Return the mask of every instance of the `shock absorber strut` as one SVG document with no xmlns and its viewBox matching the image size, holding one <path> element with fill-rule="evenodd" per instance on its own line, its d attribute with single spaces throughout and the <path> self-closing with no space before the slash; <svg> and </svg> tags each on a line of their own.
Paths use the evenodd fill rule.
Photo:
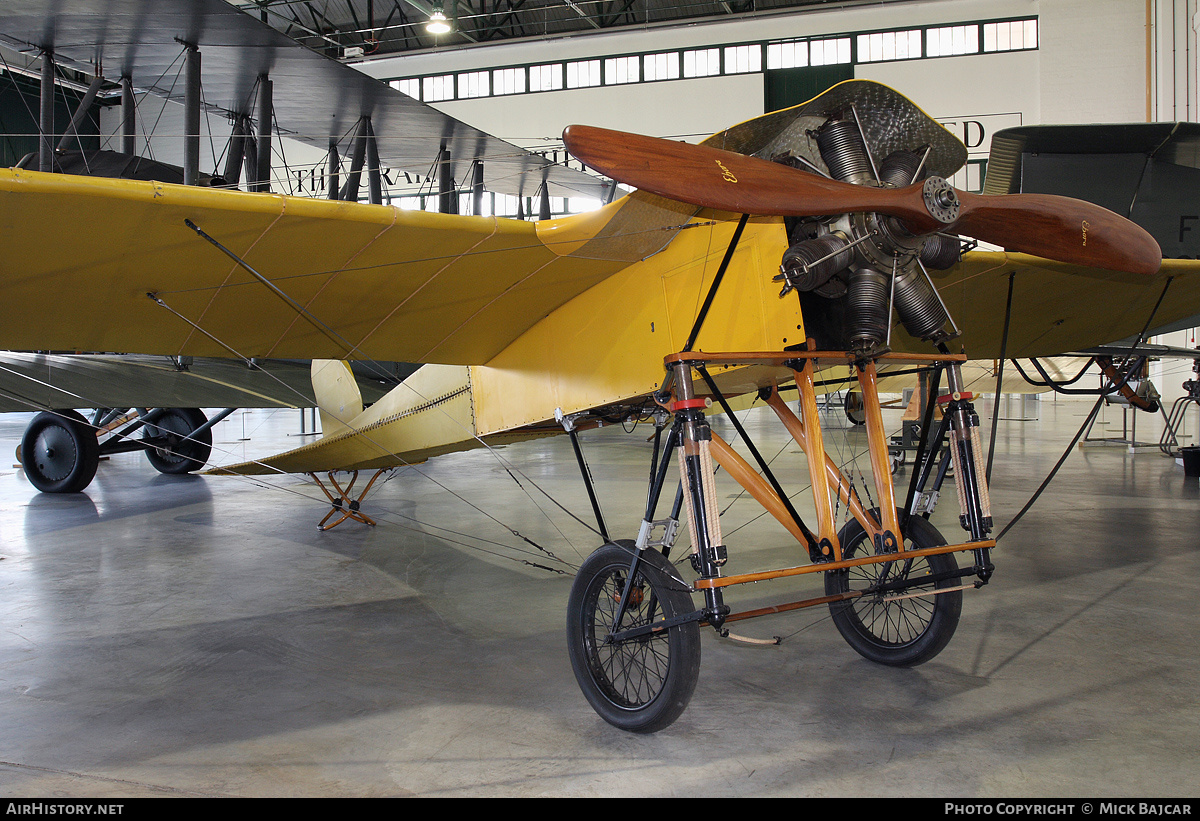
<svg viewBox="0 0 1200 821">
<path fill-rule="evenodd" d="M 710 449 L 711 431 L 703 412 L 708 400 L 695 398 L 692 385 L 691 368 L 686 362 L 675 365 L 676 397 L 672 408 L 682 419 L 682 442 L 678 451 L 683 492 L 692 547 L 691 561 L 698 576 L 707 579 L 717 577 L 728 556 L 722 540 L 716 494 L 713 463 Z M 707 622 L 719 630 L 730 610 L 724 603 L 720 588 L 706 588 Z"/>
<path fill-rule="evenodd" d="M 984 541 L 992 529 L 992 520 L 984 457 L 979 430 L 979 418 L 970 400 L 972 395 L 965 392 L 959 363 L 951 362 L 947 367 L 949 393 L 938 400 L 944 404 L 944 415 L 950 419 L 949 446 L 960 508 L 960 523 L 970 534 L 972 541 Z M 986 582 L 992 571 L 988 548 L 974 550 L 980 577 Z"/>
</svg>

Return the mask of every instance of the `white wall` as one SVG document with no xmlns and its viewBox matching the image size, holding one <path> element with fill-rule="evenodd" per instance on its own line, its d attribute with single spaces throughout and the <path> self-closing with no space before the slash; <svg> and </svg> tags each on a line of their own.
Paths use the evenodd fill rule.
<svg viewBox="0 0 1200 821">
<path fill-rule="evenodd" d="M 398 57 L 385 57 L 357 64 L 361 71 L 383 78 L 455 72 L 483 68 L 805 36 L 1038 15 L 1041 47 L 1036 51 L 858 65 L 857 76 L 885 82 L 913 99 L 937 120 L 959 123 L 968 118 L 985 126 L 985 139 L 971 153 L 985 157 L 992 131 L 1017 124 L 1144 121 L 1147 107 L 1146 3 L 1141 0 L 926 0 L 915 2 L 763 15 L 733 22 L 715 22 L 485 46 L 455 46 Z M 761 74 L 444 102 L 439 108 L 482 129 L 525 145 L 542 145 L 557 139 L 564 125 L 580 122 L 657 135 L 698 138 L 764 112 Z M 1154 3 L 1194 5 L 1198 0 L 1150 0 Z"/>
<path fill-rule="evenodd" d="M 917 0 L 906 2 L 756 16 L 732 22 L 719 21 L 481 46 L 459 46 L 360 62 L 356 68 L 381 78 L 466 71 L 472 69 L 814 35 L 1039 15 L 1041 48 L 1033 51 L 858 65 L 857 76 L 891 84 L 953 130 L 962 128 L 973 156 L 986 156 L 993 131 L 1018 124 L 1143 121 L 1149 106 L 1172 120 L 1179 111 L 1193 113 L 1195 54 L 1186 50 L 1194 38 L 1195 0 L 1150 0 L 1155 37 L 1148 60 L 1146 0 Z M 566 125 L 579 122 L 693 141 L 764 112 L 763 77 L 761 73 L 441 102 L 436 107 L 487 132 L 530 148 L 552 148 Z M 154 156 L 169 162 L 181 162 L 180 106 L 167 105 L 156 130 Z M 202 169 L 214 169 L 230 128 L 223 118 L 203 118 Z M 292 164 L 320 164 L 320 152 L 279 141 Z M 116 131 L 119 112 L 114 107 L 102 118 L 102 129 Z M 142 123 L 158 118 L 162 102 L 150 101 Z M 1152 66 L 1154 93 L 1148 96 L 1147 63 Z M 206 132 L 211 125 L 213 152 Z"/>
<path fill-rule="evenodd" d="M 695 142 L 729 126 L 762 114 L 764 109 L 763 74 L 750 74 L 612 86 L 456 101 L 436 104 L 438 109 L 494 135 L 528 148 L 545 148 L 547 140 L 558 141 L 564 127 L 573 124 L 584 124 L 667 137 L 681 137 Z"/>
<path fill-rule="evenodd" d="M 1165 121 L 1200 121 L 1200 79 L 1197 66 L 1198 34 L 1200 19 L 1197 0 L 1152 0 L 1150 18 L 1151 32 L 1148 61 L 1150 68 L 1150 98 L 1148 106 L 1150 119 Z"/>
<path fill-rule="evenodd" d="M 1143 122 L 1146 118 L 1146 6 L 1139 0 L 1041 0 L 1039 13 L 1041 18 L 1041 123 Z"/>
<path fill-rule="evenodd" d="M 1038 14 L 1038 0 L 926 0 L 820 11 L 757 16 L 735 22 L 713 22 L 486 46 L 463 46 L 366 61 L 355 66 L 374 77 L 387 78 L 468 71 L 474 69 L 796 37 Z M 485 131 L 527 146 L 558 139 L 564 126 L 577 122 L 660 136 L 703 137 L 764 112 L 763 74 L 752 74 L 616 86 L 436 103 L 436 107 Z M 1037 84 L 1037 59 L 1014 54 L 949 60 L 945 58 L 859 67 L 859 75 L 889 83 L 938 117 L 935 108 L 951 117 L 1013 110 L 1012 98 L 1022 96 L 1024 122 L 1037 122 L 1037 93 L 1028 93 L 1029 84 Z M 968 64 L 973 58 L 991 64 L 972 70 Z M 1002 88 L 992 89 L 996 76 L 1006 78 Z M 939 99 L 962 100 L 964 105 L 936 103 Z"/>
</svg>

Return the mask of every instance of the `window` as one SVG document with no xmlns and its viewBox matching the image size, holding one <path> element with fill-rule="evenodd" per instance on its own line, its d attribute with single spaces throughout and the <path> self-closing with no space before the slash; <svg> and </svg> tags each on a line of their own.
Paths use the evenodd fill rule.
<svg viewBox="0 0 1200 821">
<path fill-rule="evenodd" d="M 782 69 L 808 66 L 809 50 L 807 41 L 797 40 L 769 44 L 767 48 L 767 69 Z"/>
<path fill-rule="evenodd" d="M 859 63 L 912 59 L 919 59 L 922 55 L 922 30 L 910 30 L 897 32 L 880 32 L 858 35 L 857 40 L 858 53 L 857 58 Z"/>
<path fill-rule="evenodd" d="M 626 57 L 609 58 L 604 61 L 604 83 L 609 85 L 640 82 L 640 66 L 641 58 L 637 56 Z"/>
<path fill-rule="evenodd" d="M 762 54 L 760 45 L 727 46 L 724 50 L 724 74 L 730 74 L 758 72 L 762 70 Z"/>
<path fill-rule="evenodd" d="M 442 76 L 424 77 L 423 82 L 423 101 L 432 102 L 454 99 L 454 75 L 443 75 Z"/>
<path fill-rule="evenodd" d="M 583 197 L 572 197 L 565 200 L 566 204 L 565 209 L 567 213 L 580 213 L 593 210 L 600 208 L 602 204 L 599 199 Z"/>
<path fill-rule="evenodd" d="M 526 70 L 522 68 L 495 69 L 492 74 L 492 95 L 522 94 L 526 92 Z"/>
<path fill-rule="evenodd" d="M 944 25 L 918 29 L 867 32 L 734 45 L 728 45 L 636 55 L 601 57 L 536 65 L 489 69 L 452 74 L 389 80 L 391 86 L 403 93 L 428 102 L 635 83 L 749 73 L 814 66 L 892 61 L 1038 49 L 1038 18 Z"/>
<path fill-rule="evenodd" d="M 576 88 L 596 86 L 601 85 L 601 62 L 597 59 L 572 62 L 566 63 L 566 82 L 567 88 Z"/>
<path fill-rule="evenodd" d="M 851 42 L 850 37 L 810 41 L 810 64 L 814 66 L 851 63 Z"/>
<path fill-rule="evenodd" d="M 534 66 L 529 67 L 529 91 L 549 91 L 563 88 L 563 79 L 562 64 L 554 64 Z"/>
<path fill-rule="evenodd" d="M 490 96 L 489 70 L 458 74 L 458 98 L 463 99 Z"/>
<path fill-rule="evenodd" d="M 963 25 L 928 29 L 926 33 L 927 43 L 927 55 L 931 57 L 949 56 L 979 53 L 979 27 L 975 25 Z"/>
<path fill-rule="evenodd" d="M 394 88 L 416 99 L 420 100 L 420 90 L 421 82 L 419 78 L 408 78 L 410 79 L 397 80 L 391 81 L 390 85 Z"/>
<path fill-rule="evenodd" d="M 720 74 L 720 50 L 716 48 L 687 51 L 683 52 L 683 74 L 684 78 L 711 76 Z"/>
<path fill-rule="evenodd" d="M 647 81 L 678 79 L 680 75 L 679 58 L 679 52 L 666 53 L 645 55 L 643 77 Z"/>
<path fill-rule="evenodd" d="M 494 213 L 497 216 L 515 217 L 518 211 L 519 199 L 515 196 L 503 194 L 495 194 Z"/>
<path fill-rule="evenodd" d="M 1037 19 L 987 23 L 983 25 L 984 52 L 998 52 L 1031 49 L 1036 49 L 1038 44 Z"/>
</svg>

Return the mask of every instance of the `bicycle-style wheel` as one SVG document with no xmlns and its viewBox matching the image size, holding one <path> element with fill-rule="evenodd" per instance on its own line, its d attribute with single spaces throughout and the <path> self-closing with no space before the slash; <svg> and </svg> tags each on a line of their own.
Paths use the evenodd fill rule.
<svg viewBox="0 0 1200 821">
<path fill-rule="evenodd" d="M 840 633 L 853 648 L 867 659 L 890 666 L 913 666 L 932 659 L 946 646 L 956 629 L 961 612 L 962 590 L 934 594 L 934 590 L 959 586 L 959 580 L 949 575 L 958 570 L 953 554 L 945 553 L 830 571 L 825 574 L 826 594 L 835 595 L 855 591 L 864 593 L 860 597 L 830 603 L 832 618 Z M 870 555 L 874 550 L 873 541 L 857 520 L 851 520 L 839 534 L 844 559 Z M 947 544 L 940 533 L 923 517 L 910 517 L 905 536 L 905 549 L 921 549 Z M 927 577 L 931 580 L 893 591 L 880 590 L 882 585 Z"/>
<path fill-rule="evenodd" d="M 572 668 L 584 695 L 599 715 L 610 724 L 628 731 L 646 733 L 662 729 L 675 721 L 687 706 L 698 679 L 700 659 L 699 626 L 694 621 L 624 641 L 610 640 L 636 549 L 629 540 L 600 547 L 580 566 L 568 602 L 567 642 Z M 641 553 L 619 629 L 627 630 L 693 611 L 690 594 L 675 576 L 667 558 L 653 549 Z"/>
</svg>

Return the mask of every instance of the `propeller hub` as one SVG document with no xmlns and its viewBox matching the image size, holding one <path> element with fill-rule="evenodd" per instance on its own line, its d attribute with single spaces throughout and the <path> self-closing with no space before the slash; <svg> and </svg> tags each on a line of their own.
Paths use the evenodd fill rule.
<svg viewBox="0 0 1200 821">
<path fill-rule="evenodd" d="M 953 223 L 958 219 L 960 207 L 959 200 L 954 189 L 945 179 L 938 177 L 930 177 L 925 180 L 923 187 L 923 196 L 926 208 L 933 218 L 945 224 Z"/>
</svg>

